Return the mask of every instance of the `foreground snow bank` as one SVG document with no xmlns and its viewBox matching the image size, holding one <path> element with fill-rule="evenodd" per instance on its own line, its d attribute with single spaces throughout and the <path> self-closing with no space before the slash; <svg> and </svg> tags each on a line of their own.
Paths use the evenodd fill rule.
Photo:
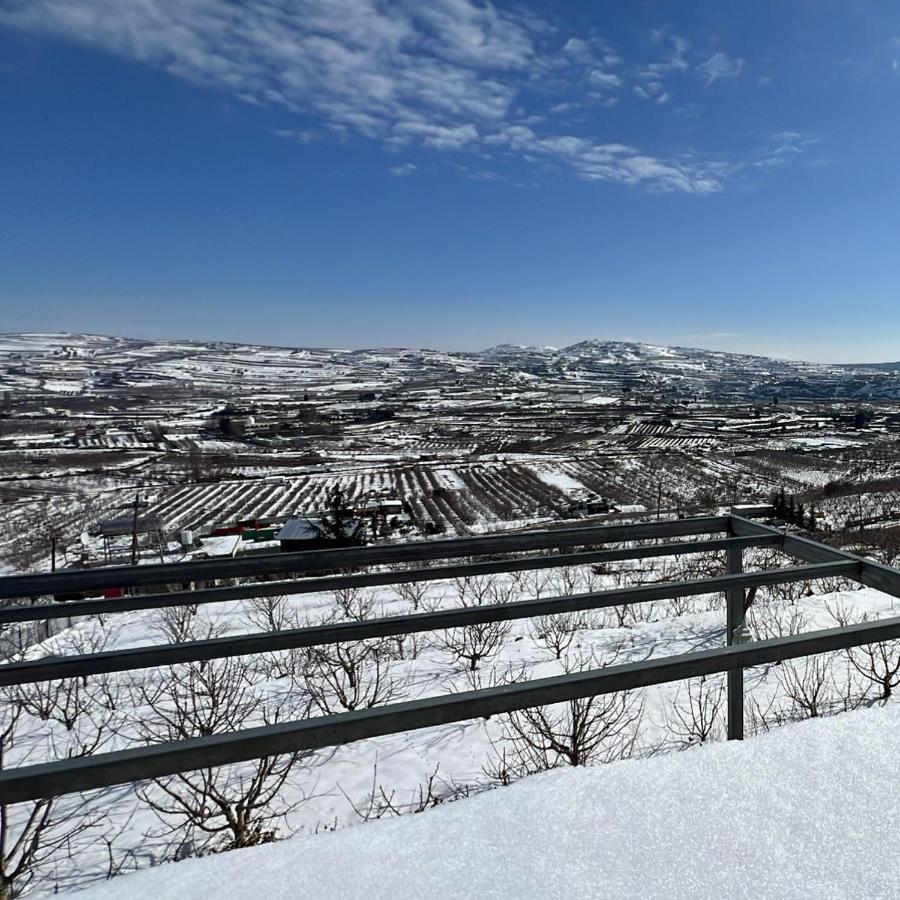
<svg viewBox="0 0 900 900">
<path fill-rule="evenodd" d="M 900 778 L 895 752 L 900 743 L 899 705 L 797 724 L 741 744 L 719 744 L 641 761 L 628 761 L 589 769 L 557 771 L 530 778 L 517 784 L 421 814 L 165 866 L 116 879 L 86 893 L 86 898 L 223 900 L 227 898 L 333 898 L 582 897 L 896 897 Z"/>
</svg>

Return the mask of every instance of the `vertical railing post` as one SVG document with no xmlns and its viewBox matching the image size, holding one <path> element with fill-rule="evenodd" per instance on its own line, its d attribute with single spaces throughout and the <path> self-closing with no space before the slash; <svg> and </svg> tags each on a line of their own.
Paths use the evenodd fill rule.
<svg viewBox="0 0 900 900">
<path fill-rule="evenodd" d="M 744 731 L 744 708 L 743 669 L 734 669 L 727 672 L 727 740 L 742 740 Z M 740 587 L 733 587 L 728 589 L 726 596 L 727 602 L 727 645 L 740 642 L 743 633 L 744 621 L 744 589 Z M 741 547 L 728 547 L 727 552 L 727 571 L 729 575 L 741 574 L 743 570 L 743 553 Z"/>
</svg>

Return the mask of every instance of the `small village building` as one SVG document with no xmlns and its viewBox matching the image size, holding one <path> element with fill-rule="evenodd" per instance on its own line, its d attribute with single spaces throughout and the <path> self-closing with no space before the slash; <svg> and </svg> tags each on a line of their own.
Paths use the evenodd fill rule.
<svg viewBox="0 0 900 900">
<path fill-rule="evenodd" d="M 576 500 L 569 505 L 567 509 L 567 515 L 571 517 L 579 517 L 593 515 L 607 514 L 616 511 L 616 507 L 607 500 L 601 497 L 584 497 Z"/>
<path fill-rule="evenodd" d="M 356 518 L 349 518 L 342 521 L 340 529 L 336 528 L 334 524 L 323 518 L 300 517 L 288 520 L 275 537 L 280 543 L 282 553 L 360 545 L 364 543 L 365 529 L 363 520 Z"/>
<path fill-rule="evenodd" d="M 241 540 L 241 535 L 217 535 L 203 538 L 199 548 L 192 552 L 192 557 L 196 559 L 234 557 L 240 548 Z"/>
</svg>

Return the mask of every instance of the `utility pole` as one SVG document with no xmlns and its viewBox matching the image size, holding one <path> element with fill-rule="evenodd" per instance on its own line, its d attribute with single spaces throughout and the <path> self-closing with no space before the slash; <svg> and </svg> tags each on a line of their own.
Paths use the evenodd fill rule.
<svg viewBox="0 0 900 900">
<path fill-rule="evenodd" d="M 132 566 L 137 564 L 138 538 L 138 524 L 140 501 L 140 495 L 138 492 L 135 496 L 134 504 L 132 528 L 131 562 Z"/>
</svg>

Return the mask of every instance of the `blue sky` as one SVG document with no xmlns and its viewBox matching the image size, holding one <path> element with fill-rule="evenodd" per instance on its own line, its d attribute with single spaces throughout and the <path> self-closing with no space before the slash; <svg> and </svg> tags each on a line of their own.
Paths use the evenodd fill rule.
<svg viewBox="0 0 900 900">
<path fill-rule="evenodd" d="M 0 330 L 93 330 L 135 336 L 209 338 L 295 345 L 481 347 L 504 341 L 561 345 L 589 337 L 633 339 L 836 361 L 900 360 L 900 190 L 900 6 L 877 1 L 482 3 L 471 0 L 244 0 L 0 0 Z"/>
</svg>

